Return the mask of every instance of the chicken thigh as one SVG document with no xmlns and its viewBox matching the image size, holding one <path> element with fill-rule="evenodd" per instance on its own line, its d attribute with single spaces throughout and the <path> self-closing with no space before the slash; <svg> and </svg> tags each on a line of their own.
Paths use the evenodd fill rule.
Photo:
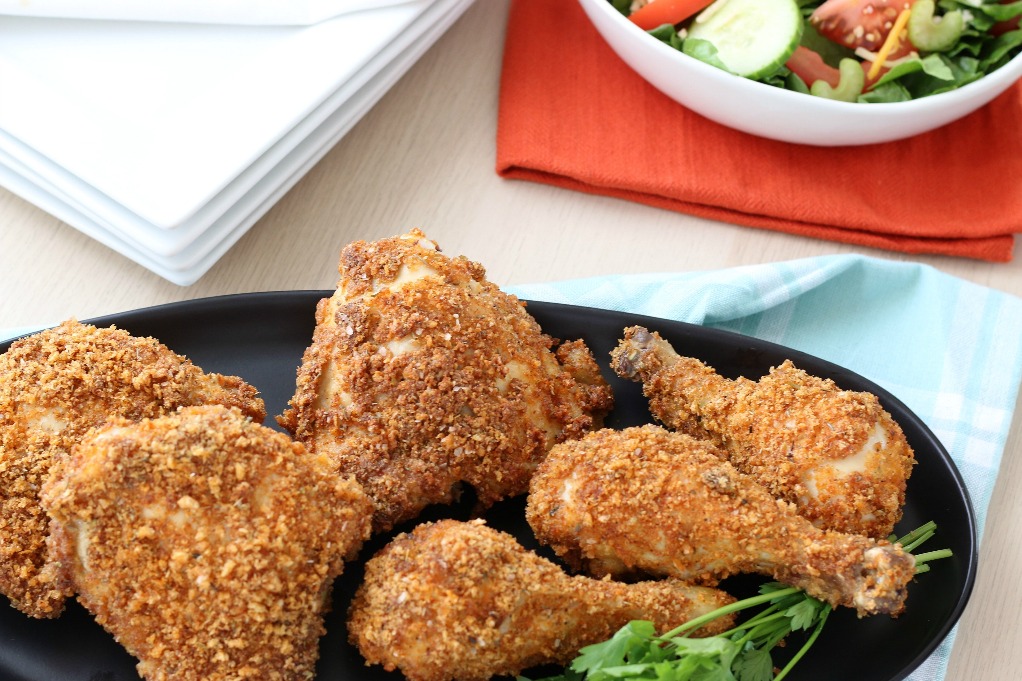
<svg viewBox="0 0 1022 681">
<path fill-rule="evenodd" d="M 114 328 L 98 328 L 71 320 L 56 327 L 14 342 L 0 358 L 0 589 L 17 609 L 35 617 L 56 617 L 62 612 L 66 593 L 57 587 L 47 566 L 45 546 L 49 520 L 38 502 L 38 493 L 56 459 L 67 454 L 87 431 L 115 415 L 133 420 L 170 413 L 180 406 L 215 403 L 237 407 L 260 422 L 265 416 L 264 406 L 255 389 L 238 378 L 206 373 L 152 338 L 139 338 Z"/>
<path fill-rule="evenodd" d="M 576 655 L 580 647 L 605 639 L 633 619 L 651 620 L 660 633 L 735 600 L 718 589 L 690 585 L 674 580 L 628 584 L 567 575 L 560 567 L 523 548 L 512 536 L 485 526 L 482 521 L 462 522 L 448 520 L 423 525 L 397 537 L 367 563 L 365 581 L 354 597 L 349 615 L 349 636 L 370 664 L 382 664 L 387 670 L 399 669 L 409 681 L 482 681 L 498 675 L 515 674 L 532 666 L 549 663 L 565 664 Z M 718 633 L 732 626 L 733 615 L 712 621 L 699 631 L 700 635 Z"/>
<path fill-rule="evenodd" d="M 339 479 L 327 457 L 312 455 L 285 435 L 247 420 L 239 411 L 220 406 L 183 408 L 171 415 L 138 423 L 118 419 L 90 432 L 67 459 L 58 462 L 40 497 L 53 519 L 50 551 L 81 602 L 138 661 L 138 673 L 149 681 L 313 680 L 332 582 L 370 533 L 371 504 L 354 480 Z"/>
<path fill-rule="evenodd" d="M 527 508 L 527 518 L 539 540 L 552 546 L 558 555 L 598 576 L 627 574 L 634 571 L 710 583 L 735 573 L 760 573 L 800 589 L 831 604 L 856 608 L 860 616 L 879 613 L 896 614 L 902 610 L 915 566 L 914 557 L 896 545 L 858 535 L 821 530 L 797 514 L 790 505 L 771 496 L 767 490 L 727 462 L 711 443 L 650 425 L 617 431 L 605 430 L 554 447 L 533 478 Z"/>
<path fill-rule="evenodd" d="M 277 420 L 312 450 L 330 455 L 342 473 L 355 475 L 377 506 L 373 527 L 380 532 L 417 516 L 426 506 L 454 501 L 463 481 L 475 488 L 480 511 L 501 498 L 524 493 L 534 468 L 555 442 L 579 436 L 600 423 L 613 398 L 588 348 L 579 341 L 554 346 L 520 302 L 485 279 L 483 267 L 466 259 L 446 257 L 419 229 L 399 237 L 351 244 L 341 252 L 337 292 L 318 303 L 313 341 L 305 353 L 290 408 Z"/>
<path fill-rule="evenodd" d="M 744 378 L 728 380 L 695 358 L 679 356 L 667 341 L 641 327 L 630 327 L 612 355 L 612 369 L 622 377 L 641 381 L 655 418 L 673 429 L 692 433 L 694 427 L 708 432 L 739 470 L 754 477 L 775 496 L 794 503 L 801 514 L 821 528 L 882 538 L 889 536 L 902 513 L 907 482 L 916 459 L 900 427 L 872 394 L 839 389 L 832 381 L 811 376 L 787 360 L 756 383 Z"/>
</svg>

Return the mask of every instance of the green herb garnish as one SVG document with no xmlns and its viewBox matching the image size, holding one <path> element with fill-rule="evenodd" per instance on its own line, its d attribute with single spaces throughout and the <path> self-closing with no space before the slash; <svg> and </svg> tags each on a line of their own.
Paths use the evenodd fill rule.
<svg viewBox="0 0 1022 681">
<path fill-rule="evenodd" d="M 562 673 L 538 681 L 612 681 L 622 679 L 653 679 L 659 681 L 781 681 L 815 643 L 827 620 L 832 607 L 796 588 L 772 582 L 760 586 L 759 595 L 738 601 L 691 620 L 659 636 L 650 621 L 632 620 L 604 642 L 586 646 Z M 721 616 L 765 605 L 764 608 L 734 628 L 712 637 L 692 638 L 688 634 Z M 771 651 L 794 631 L 809 631 L 805 642 L 775 676 Z M 890 538 L 910 553 L 934 535 L 936 523 L 930 522 L 900 538 Z M 928 571 L 930 562 L 952 556 L 949 548 L 916 555 L 916 574 Z M 530 681 L 524 677 L 518 677 L 518 681 Z"/>
</svg>

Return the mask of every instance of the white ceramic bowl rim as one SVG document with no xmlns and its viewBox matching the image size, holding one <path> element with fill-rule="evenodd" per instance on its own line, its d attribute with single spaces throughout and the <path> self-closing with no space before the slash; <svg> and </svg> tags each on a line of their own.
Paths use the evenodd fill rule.
<svg viewBox="0 0 1022 681">
<path fill-rule="evenodd" d="M 801 106 L 815 107 L 822 111 L 856 109 L 856 115 L 882 117 L 896 109 L 901 114 L 916 112 L 922 113 L 971 99 L 981 90 L 985 92 L 1002 88 L 1022 77 L 1022 53 L 1018 55 L 998 69 L 957 89 L 929 96 L 902 102 L 858 103 L 844 102 L 808 95 L 737 76 L 687 55 L 649 35 L 619 12 L 606 0 L 579 0 L 612 16 L 613 20 L 619 22 L 623 29 L 657 44 L 652 48 L 660 51 L 664 57 L 685 67 L 700 70 L 706 77 L 722 82 L 726 79 L 739 78 L 761 89 L 761 95 L 782 102 L 796 97 Z"/>
</svg>

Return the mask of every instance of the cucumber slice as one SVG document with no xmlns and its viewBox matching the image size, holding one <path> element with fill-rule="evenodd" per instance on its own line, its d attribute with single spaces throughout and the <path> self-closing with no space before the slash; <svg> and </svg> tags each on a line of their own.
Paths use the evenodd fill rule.
<svg viewBox="0 0 1022 681">
<path fill-rule="evenodd" d="M 803 19 L 796 0 L 716 0 L 698 15 L 689 25 L 687 39 L 707 41 L 716 49 L 716 58 L 731 73 L 753 79 L 770 75 L 785 63 L 799 44 L 803 30 Z"/>
</svg>

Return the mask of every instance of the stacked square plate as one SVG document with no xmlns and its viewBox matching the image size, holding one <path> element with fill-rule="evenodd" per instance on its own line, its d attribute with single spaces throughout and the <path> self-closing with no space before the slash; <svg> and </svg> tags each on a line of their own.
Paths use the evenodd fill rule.
<svg viewBox="0 0 1022 681">
<path fill-rule="evenodd" d="M 187 286 L 202 276 L 296 181 L 329 150 L 472 2 L 468 0 L 389 1 L 371 9 L 349 12 L 308 25 L 196 23 L 0 16 L 0 185 L 174 283 Z"/>
</svg>

